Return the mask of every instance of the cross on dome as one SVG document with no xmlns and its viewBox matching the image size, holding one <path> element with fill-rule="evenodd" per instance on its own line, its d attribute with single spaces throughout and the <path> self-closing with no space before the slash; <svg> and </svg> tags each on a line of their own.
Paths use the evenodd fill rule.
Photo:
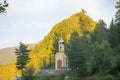
<svg viewBox="0 0 120 80">
<path fill-rule="evenodd" d="M 62 30 L 61 33 L 61 39 L 59 41 L 59 43 L 65 42 L 64 41 L 62 37 Z"/>
<path fill-rule="evenodd" d="M 65 41 L 61 38 L 59 41 L 59 43 L 63 42 Z"/>
</svg>

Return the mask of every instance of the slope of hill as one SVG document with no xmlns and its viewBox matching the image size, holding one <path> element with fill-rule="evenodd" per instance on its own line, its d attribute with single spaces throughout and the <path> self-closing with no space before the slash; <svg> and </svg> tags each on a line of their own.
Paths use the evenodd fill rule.
<svg viewBox="0 0 120 80">
<path fill-rule="evenodd" d="M 15 54 L 14 52 L 16 47 L 10 47 L 8 48 L 0 49 L 0 64 L 5 64 L 13 62 L 15 62 L 16 59 Z"/>
<path fill-rule="evenodd" d="M 43 40 L 37 44 L 35 46 L 30 55 L 31 59 L 31 63 L 37 68 L 35 69 L 39 69 L 43 66 L 46 65 L 51 64 L 52 61 L 54 63 L 54 54 L 53 56 L 52 52 L 53 54 L 52 49 L 56 48 L 54 47 L 53 46 L 54 43 L 58 43 L 59 38 L 60 40 L 61 34 L 62 32 L 62 37 L 65 41 L 65 43 L 68 43 L 71 35 L 74 31 L 77 31 L 79 34 L 79 36 L 82 36 L 84 32 L 84 31 L 89 32 L 88 36 L 88 38 L 90 34 L 95 28 L 96 22 L 89 17 L 85 12 L 85 11 L 82 10 L 80 13 L 77 13 L 73 15 L 69 18 L 62 21 L 54 26 L 53 27 L 49 34 L 46 36 L 45 36 Z M 56 47 L 58 47 L 57 45 Z M 52 60 L 51 59 L 52 57 Z"/>
<path fill-rule="evenodd" d="M 16 61 L 16 57 L 15 53 L 14 53 L 16 48 L 18 48 L 18 46 L 14 47 L 11 47 L 0 49 L 0 64 L 5 64 L 12 63 Z M 35 44 L 28 44 L 29 49 L 30 48 L 33 48 Z"/>
<path fill-rule="evenodd" d="M 30 54 L 31 61 L 29 62 L 33 64 L 36 69 L 37 70 L 38 70 L 44 66 L 45 66 L 52 63 L 54 64 L 54 55 L 52 50 L 55 48 L 59 47 L 58 46 L 54 46 L 52 45 L 59 42 L 57 41 L 61 38 L 61 34 L 62 32 L 62 37 L 65 41 L 65 44 L 69 42 L 70 37 L 73 32 L 76 31 L 79 33 L 79 36 L 82 36 L 85 30 L 86 31 L 90 33 L 95 29 L 96 22 L 89 17 L 84 11 L 79 12 L 81 13 L 77 13 L 73 15 L 69 18 L 62 21 L 54 26 L 53 27 L 49 34 L 48 35 L 44 37 L 44 39 L 40 42 L 35 45 L 33 43 L 33 48 Z M 0 64 L 4 64 L 2 65 L 0 65 L 0 73 L 1 71 L 0 79 L 5 80 L 9 80 L 14 78 L 16 74 L 16 70 L 15 65 L 14 63 L 8 64 L 6 63 L 15 62 L 15 54 L 14 52 L 15 48 L 19 48 L 17 47 L 12 47 L 8 48 L 0 49 Z M 91 34 L 88 34 L 88 38 L 89 36 Z M 7 78 L 6 76 L 7 74 Z"/>
</svg>

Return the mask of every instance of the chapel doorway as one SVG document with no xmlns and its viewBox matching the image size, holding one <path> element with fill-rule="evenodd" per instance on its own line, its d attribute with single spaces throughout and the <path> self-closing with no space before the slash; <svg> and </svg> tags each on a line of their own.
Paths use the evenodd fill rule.
<svg viewBox="0 0 120 80">
<path fill-rule="evenodd" d="M 63 61 L 59 60 L 57 62 L 57 69 L 62 69 L 62 62 Z"/>
</svg>

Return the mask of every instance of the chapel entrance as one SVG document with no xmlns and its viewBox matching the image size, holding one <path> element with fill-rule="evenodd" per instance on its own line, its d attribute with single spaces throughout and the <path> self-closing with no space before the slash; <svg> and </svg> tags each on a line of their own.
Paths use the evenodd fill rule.
<svg viewBox="0 0 120 80">
<path fill-rule="evenodd" d="M 63 61 L 59 60 L 57 62 L 57 69 L 62 69 L 62 62 Z"/>
</svg>

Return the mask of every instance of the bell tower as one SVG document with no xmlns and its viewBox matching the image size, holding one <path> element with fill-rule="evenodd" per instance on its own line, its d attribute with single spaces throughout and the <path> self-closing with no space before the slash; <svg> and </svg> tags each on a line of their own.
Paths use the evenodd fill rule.
<svg viewBox="0 0 120 80">
<path fill-rule="evenodd" d="M 59 52 L 64 52 L 64 40 L 61 38 L 58 43 L 59 45 Z"/>
</svg>

